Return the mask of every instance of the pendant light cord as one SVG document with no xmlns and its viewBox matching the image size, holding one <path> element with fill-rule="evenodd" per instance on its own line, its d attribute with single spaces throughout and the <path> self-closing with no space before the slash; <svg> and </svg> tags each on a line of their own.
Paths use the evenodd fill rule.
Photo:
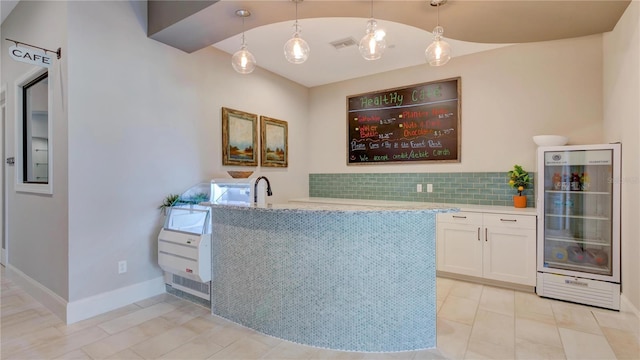
<svg viewBox="0 0 640 360">
<path fill-rule="evenodd" d="M 300 2 L 296 0 L 295 3 L 295 19 L 296 17 L 295 24 L 295 33 L 297 34 L 299 32 L 298 17 L 298 2 Z"/>
<path fill-rule="evenodd" d="M 245 38 L 245 17 L 243 17 L 242 20 L 243 31 L 242 40 L 242 44 L 245 45 L 246 45 Z"/>
</svg>

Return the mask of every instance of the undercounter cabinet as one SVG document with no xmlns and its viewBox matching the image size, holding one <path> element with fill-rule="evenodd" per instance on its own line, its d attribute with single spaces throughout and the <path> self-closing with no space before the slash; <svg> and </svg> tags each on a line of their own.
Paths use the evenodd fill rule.
<svg viewBox="0 0 640 360">
<path fill-rule="evenodd" d="M 531 287 L 536 286 L 536 214 L 516 214 L 461 211 L 457 213 L 437 213 L 437 266 L 438 274 L 443 276 L 458 277 L 489 283 L 493 281 L 498 282 L 502 285 L 516 288 L 520 286 Z"/>
</svg>

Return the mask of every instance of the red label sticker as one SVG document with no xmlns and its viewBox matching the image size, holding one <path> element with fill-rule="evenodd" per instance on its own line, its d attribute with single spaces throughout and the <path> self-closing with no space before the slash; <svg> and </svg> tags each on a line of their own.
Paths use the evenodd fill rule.
<svg viewBox="0 0 640 360">
<path fill-rule="evenodd" d="M 186 272 L 191 273 L 193 273 L 193 270 L 188 268 L 187 267 Z"/>
</svg>

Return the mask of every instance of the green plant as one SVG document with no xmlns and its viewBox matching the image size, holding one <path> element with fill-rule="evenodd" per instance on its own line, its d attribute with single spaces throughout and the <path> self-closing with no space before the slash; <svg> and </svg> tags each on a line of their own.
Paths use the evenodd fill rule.
<svg viewBox="0 0 640 360">
<path fill-rule="evenodd" d="M 166 213 L 166 209 L 173 206 L 177 202 L 179 198 L 179 194 L 171 194 L 167 195 L 163 201 L 163 203 L 157 208 Z"/>
<path fill-rule="evenodd" d="M 528 187 L 531 182 L 529 173 L 522 168 L 522 166 L 515 164 L 513 169 L 508 172 L 509 180 L 509 185 L 517 190 L 519 196 L 522 196 L 522 191 Z"/>
<path fill-rule="evenodd" d="M 209 194 L 207 193 L 201 192 L 203 193 L 197 193 L 188 197 L 185 199 L 181 199 L 180 202 L 183 203 L 183 202 L 187 204 L 200 204 L 200 203 L 209 201 Z"/>
</svg>

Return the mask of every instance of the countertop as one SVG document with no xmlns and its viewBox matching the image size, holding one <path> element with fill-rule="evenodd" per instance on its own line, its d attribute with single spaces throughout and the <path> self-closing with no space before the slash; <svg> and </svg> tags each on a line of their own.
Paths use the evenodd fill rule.
<svg viewBox="0 0 640 360">
<path fill-rule="evenodd" d="M 332 198 L 310 197 L 304 198 L 291 199 L 287 205 L 300 204 L 323 204 L 329 206 L 342 206 L 347 205 L 361 207 L 373 207 L 391 209 L 395 208 L 400 209 L 448 209 L 471 212 L 489 212 L 514 215 L 536 215 L 536 208 L 517 208 L 510 206 L 477 205 L 469 204 L 437 203 L 414 202 L 400 201 L 369 200 Z"/>
<path fill-rule="evenodd" d="M 405 202 L 393 202 L 389 204 L 381 202 L 365 202 L 351 201 L 340 199 L 328 199 L 324 200 L 321 198 L 309 198 L 305 199 L 294 199 L 287 203 L 267 204 L 262 206 L 241 204 L 215 204 L 207 203 L 202 205 L 230 207 L 237 209 L 263 211 L 277 210 L 284 211 L 320 211 L 343 212 L 352 212 L 381 211 L 389 212 L 408 211 L 433 211 L 438 212 L 457 211 L 456 207 L 449 204 L 421 203 Z"/>
<path fill-rule="evenodd" d="M 249 210 L 259 210 L 306 211 L 404 211 L 429 210 L 440 212 L 457 211 L 495 213 L 513 215 L 536 215 L 536 208 L 517 208 L 510 206 L 500 206 L 446 203 L 413 202 L 405 201 L 366 200 L 358 199 L 329 198 L 314 197 L 290 199 L 288 203 L 268 204 L 261 206 L 242 204 L 218 204 L 204 203 L 201 205 L 212 206 L 223 206 Z"/>
</svg>

